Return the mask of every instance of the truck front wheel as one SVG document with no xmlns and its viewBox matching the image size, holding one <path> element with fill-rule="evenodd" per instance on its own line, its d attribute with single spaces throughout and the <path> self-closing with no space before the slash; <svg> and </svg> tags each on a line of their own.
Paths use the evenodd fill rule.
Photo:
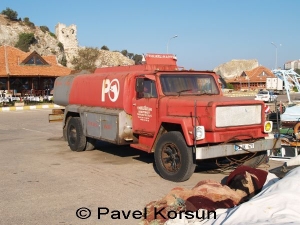
<svg viewBox="0 0 300 225">
<path fill-rule="evenodd" d="M 194 164 L 192 148 L 187 146 L 185 140 L 180 132 L 176 131 L 172 131 L 162 135 L 157 144 L 154 154 L 155 161 L 156 167 L 161 177 L 165 178 L 164 179 L 176 182 L 181 182 L 189 179 L 193 173 L 196 165 Z"/>
<path fill-rule="evenodd" d="M 84 151 L 86 146 L 86 138 L 83 134 L 83 131 L 81 121 L 79 117 L 71 117 L 67 124 L 67 138 L 69 146 L 70 147 L 72 151 Z"/>
</svg>

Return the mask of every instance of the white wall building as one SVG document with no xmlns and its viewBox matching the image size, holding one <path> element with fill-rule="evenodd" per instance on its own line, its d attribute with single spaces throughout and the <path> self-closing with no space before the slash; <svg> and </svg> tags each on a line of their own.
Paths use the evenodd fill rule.
<svg viewBox="0 0 300 225">
<path fill-rule="evenodd" d="M 300 58 L 299 60 L 295 60 L 286 62 L 284 65 L 284 69 L 287 70 L 291 69 L 295 70 L 296 69 L 300 69 Z"/>
</svg>

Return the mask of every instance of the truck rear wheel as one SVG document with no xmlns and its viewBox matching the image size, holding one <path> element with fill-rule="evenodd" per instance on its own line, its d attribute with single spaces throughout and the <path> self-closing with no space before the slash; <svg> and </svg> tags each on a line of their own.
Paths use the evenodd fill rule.
<svg viewBox="0 0 300 225">
<path fill-rule="evenodd" d="M 67 137 L 68 143 L 72 151 L 84 151 L 86 146 L 86 138 L 83 134 L 83 131 L 81 121 L 79 117 L 73 117 L 68 121 L 67 128 Z"/>
<path fill-rule="evenodd" d="M 243 165 L 248 166 L 254 168 L 255 168 L 262 164 L 267 162 L 267 151 L 260 151 L 262 152 L 257 152 L 256 155 L 245 162 L 244 161 Z"/>
<path fill-rule="evenodd" d="M 160 176 L 167 180 L 177 182 L 181 182 L 189 179 L 193 173 L 196 165 L 194 165 L 192 148 L 187 146 L 185 140 L 180 132 L 176 131 L 172 131 L 162 135 L 158 142 L 154 153 L 155 163 Z"/>
<path fill-rule="evenodd" d="M 63 132 L 63 139 L 66 141 L 68 141 L 67 135 L 67 131 L 69 120 L 73 117 L 69 116 L 66 120 L 65 127 L 64 125 Z"/>
</svg>

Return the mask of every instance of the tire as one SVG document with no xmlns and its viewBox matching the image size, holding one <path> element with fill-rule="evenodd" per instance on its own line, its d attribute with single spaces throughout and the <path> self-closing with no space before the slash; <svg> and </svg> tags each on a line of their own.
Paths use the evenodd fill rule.
<svg viewBox="0 0 300 225">
<path fill-rule="evenodd" d="M 86 138 L 83 134 L 83 131 L 81 121 L 79 117 L 71 117 L 67 125 L 67 138 L 69 146 L 72 151 L 78 151 L 76 152 L 83 151 L 84 151 L 86 146 Z"/>
<path fill-rule="evenodd" d="M 73 117 L 69 116 L 66 120 L 65 127 L 64 125 L 63 132 L 63 139 L 66 141 L 68 141 L 67 136 L 67 129 L 69 120 Z"/>
<path fill-rule="evenodd" d="M 95 149 L 96 141 L 96 139 L 87 137 L 86 140 L 85 152 L 86 151 L 90 151 Z"/>
<path fill-rule="evenodd" d="M 181 182 L 189 179 L 194 172 L 196 165 L 193 159 L 193 153 L 192 148 L 187 146 L 185 140 L 180 132 L 176 131 L 172 131 L 164 134 L 161 136 L 157 144 L 154 154 L 155 162 L 158 172 L 162 178 L 175 182 Z"/>
<path fill-rule="evenodd" d="M 260 151 L 262 152 L 257 152 L 255 156 L 250 158 L 250 159 L 243 163 L 243 165 L 248 166 L 254 168 L 255 168 L 262 164 L 267 162 L 268 160 L 267 151 Z"/>
</svg>

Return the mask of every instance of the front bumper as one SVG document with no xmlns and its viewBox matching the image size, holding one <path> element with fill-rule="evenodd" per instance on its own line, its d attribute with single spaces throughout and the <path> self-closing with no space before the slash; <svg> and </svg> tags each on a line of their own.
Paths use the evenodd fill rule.
<svg viewBox="0 0 300 225">
<path fill-rule="evenodd" d="M 254 143 L 254 148 L 251 148 L 246 150 L 240 149 L 241 150 L 236 150 L 236 145 L 248 144 L 246 143 L 248 142 L 243 142 L 231 143 L 221 144 L 213 146 L 197 147 L 196 148 L 196 160 L 205 159 L 223 157 L 244 154 L 251 152 L 256 152 L 275 149 L 279 149 L 281 146 L 281 140 L 279 139 L 275 139 L 274 137 L 270 136 L 263 139 L 261 139 L 250 143 Z"/>
</svg>

